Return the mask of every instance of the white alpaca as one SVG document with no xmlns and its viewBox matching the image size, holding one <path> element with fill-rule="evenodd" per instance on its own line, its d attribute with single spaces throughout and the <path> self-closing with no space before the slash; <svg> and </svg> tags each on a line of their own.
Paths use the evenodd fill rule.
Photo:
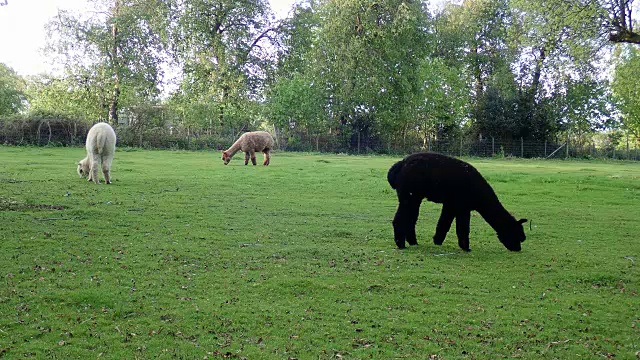
<svg viewBox="0 0 640 360">
<path fill-rule="evenodd" d="M 110 170 L 112 161 L 115 153 L 116 135 L 112 127 L 106 123 L 96 123 L 89 131 L 87 135 L 86 144 L 87 156 L 79 162 L 77 170 L 80 177 L 88 176 L 88 181 L 93 181 L 98 184 L 100 183 L 98 175 L 98 167 L 101 165 L 106 184 L 111 184 Z"/>
</svg>

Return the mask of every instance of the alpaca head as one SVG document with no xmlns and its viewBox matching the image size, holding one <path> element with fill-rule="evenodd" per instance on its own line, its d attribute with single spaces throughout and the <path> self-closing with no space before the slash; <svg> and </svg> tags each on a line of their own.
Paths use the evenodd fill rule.
<svg viewBox="0 0 640 360">
<path fill-rule="evenodd" d="M 223 151 L 222 154 L 222 159 L 224 163 L 224 165 L 226 165 L 231 161 L 231 157 L 227 151 Z"/>
<path fill-rule="evenodd" d="M 85 158 L 77 163 L 77 171 L 79 176 L 82 177 L 87 177 L 89 174 L 90 169 L 89 164 L 89 162 L 87 158 Z"/>
<path fill-rule="evenodd" d="M 523 224 L 527 222 L 527 219 L 523 219 L 517 220 L 514 219 L 514 221 L 510 223 L 506 229 L 498 233 L 498 238 L 507 249 L 511 251 L 521 251 L 521 243 L 525 241 L 526 237 L 525 232 L 524 234 Z"/>
</svg>

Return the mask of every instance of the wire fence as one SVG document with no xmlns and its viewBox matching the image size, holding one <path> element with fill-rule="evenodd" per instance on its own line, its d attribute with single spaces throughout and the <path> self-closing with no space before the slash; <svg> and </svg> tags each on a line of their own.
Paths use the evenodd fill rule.
<svg viewBox="0 0 640 360">
<path fill-rule="evenodd" d="M 412 138 L 395 141 L 383 142 L 379 138 L 357 134 L 328 134 L 308 135 L 303 133 L 289 134 L 274 129 L 273 133 L 276 139 L 276 150 L 362 154 L 374 153 L 383 154 L 405 154 L 420 151 L 432 151 L 455 156 L 539 158 L 598 158 L 640 160 L 640 151 L 637 144 L 598 145 L 594 142 L 545 141 L 521 139 L 501 140 L 492 137 L 472 140 L 462 137 L 439 139 L 424 139 Z M 115 128 L 118 138 L 118 146 L 161 149 L 216 150 L 227 149 L 237 138 L 244 129 L 226 129 L 224 133 L 213 134 L 209 131 L 192 129 L 183 127 L 149 127 L 120 125 Z M 40 119 L 38 120 L 0 120 L 0 144 L 11 145 L 61 146 L 83 146 L 91 124 L 79 121 L 58 119 Z"/>
</svg>

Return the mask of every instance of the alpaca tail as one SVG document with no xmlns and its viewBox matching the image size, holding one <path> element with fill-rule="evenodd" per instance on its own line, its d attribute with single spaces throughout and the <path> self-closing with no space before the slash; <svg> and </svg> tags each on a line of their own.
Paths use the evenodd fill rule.
<svg viewBox="0 0 640 360">
<path fill-rule="evenodd" d="M 387 175 L 387 179 L 390 185 L 393 189 L 397 188 L 397 179 L 400 172 L 400 171 L 404 165 L 404 161 L 398 161 L 390 168 Z"/>
</svg>

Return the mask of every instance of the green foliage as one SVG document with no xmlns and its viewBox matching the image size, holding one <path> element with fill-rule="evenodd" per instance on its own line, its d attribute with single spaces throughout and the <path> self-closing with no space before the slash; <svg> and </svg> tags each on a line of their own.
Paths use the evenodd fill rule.
<svg viewBox="0 0 640 360">
<path fill-rule="evenodd" d="M 598 129 L 622 127 L 637 134 L 635 103 L 629 91 L 635 70 L 632 55 L 616 55 L 618 70 L 614 99 L 610 95 L 612 89 L 600 76 L 607 66 L 605 32 L 612 41 L 633 42 L 633 1 L 593 0 L 486 0 L 444 1 L 442 11 L 430 12 L 426 1 L 312 0 L 299 1 L 289 17 L 276 23 L 267 0 L 92 0 L 91 11 L 81 15 L 62 10 L 48 25 L 50 33 L 49 51 L 64 70 L 61 76 L 41 76 L 30 79 L 26 93 L 33 112 L 68 116 L 79 119 L 116 121 L 118 113 L 161 128 L 151 112 L 139 110 L 161 106 L 173 115 L 166 122 L 208 135 L 235 136 L 239 131 L 261 128 L 274 129 L 304 147 L 305 139 L 315 139 L 316 150 L 321 139 L 348 151 L 360 150 L 361 138 L 378 148 L 411 150 L 408 144 L 450 137 L 474 139 L 490 136 L 507 141 L 515 137 L 542 141 L 556 137 L 566 130 L 587 141 Z M 169 89 L 164 70 L 176 76 Z"/>
<path fill-rule="evenodd" d="M 17 74 L 13 69 L 2 63 L 0 63 L 0 117 L 2 117 L 17 114 L 25 108 L 25 97 L 24 93 L 25 83 L 24 79 Z"/>
<path fill-rule="evenodd" d="M 440 33 L 444 35 L 440 45 L 450 39 L 453 43 L 441 45 L 450 52 L 451 60 L 458 59 L 466 68 L 474 84 L 475 97 L 480 98 L 483 85 L 502 67 L 509 64 L 514 59 L 509 51 L 506 35 L 511 19 L 510 9 L 506 1 L 498 0 L 470 0 L 462 2 L 459 6 L 449 1 L 439 19 L 440 27 Z M 456 48 L 451 49 L 452 44 Z"/>
<path fill-rule="evenodd" d="M 358 0 L 340 3 L 328 1 L 320 8 L 320 17 L 324 19 L 320 29 L 317 50 L 314 54 L 319 60 L 315 70 L 324 75 L 318 85 L 330 89 L 333 99 L 329 105 L 333 114 L 354 128 L 363 127 L 362 121 L 372 115 L 379 118 L 381 123 L 402 123 L 412 112 L 405 104 L 419 86 L 417 71 L 425 50 L 424 43 L 426 36 L 427 16 L 420 2 L 388 1 L 384 3 Z"/>
<path fill-rule="evenodd" d="M 553 98 L 557 107 L 557 115 L 565 130 L 582 142 L 588 142 L 588 137 L 593 131 L 605 129 L 608 124 L 604 121 L 610 118 L 610 110 L 609 106 L 611 102 L 609 91 L 607 89 L 608 82 L 591 81 L 589 80 L 577 81 L 566 79 L 566 92 L 562 94 L 558 94 Z"/>
<path fill-rule="evenodd" d="M 428 16 L 423 3 L 398 1 L 377 2 L 354 0 L 343 2 L 323 1 L 300 5 L 285 26 L 284 42 L 287 47 L 272 93 L 282 97 L 270 103 L 277 108 L 269 110 L 274 113 L 286 115 L 282 105 L 286 102 L 293 104 L 296 90 L 305 87 L 318 88 L 310 93 L 308 113 L 302 114 L 289 107 L 288 112 L 297 124 L 303 115 L 315 128 L 317 124 L 325 124 L 325 130 L 338 128 L 340 134 L 346 134 L 345 139 L 359 135 L 390 140 L 398 131 L 406 130 L 416 116 L 415 95 L 421 87 L 420 65 L 426 54 L 425 42 L 427 38 Z"/>
<path fill-rule="evenodd" d="M 511 0 L 510 3 L 515 12 L 519 31 L 517 35 L 522 46 L 543 49 L 548 60 L 547 66 L 557 69 L 569 67 L 577 71 L 581 70 L 588 71 L 584 66 L 593 62 L 598 54 L 598 49 L 605 45 L 601 36 L 601 23 L 593 20 L 603 15 L 605 10 L 598 1 L 566 0 L 547 1 L 543 0 Z"/>
<path fill-rule="evenodd" d="M 314 84 L 312 80 L 305 79 L 300 73 L 295 73 L 287 77 L 283 77 L 278 80 L 270 90 L 268 98 L 269 102 L 267 106 L 269 113 L 268 119 L 280 128 L 295 131 L 307 131 L 315 134 L 326 129 L 325 122 L 327 118 L 324 110 L 326 95 L 322 93 L 322 89 Z"/>
<path fill-rule="evenodd" d="M 466 69 L 466 80 L 474 97 L 469 132 L 471 136 L 486 135 L 495 136 L 505 139 L 518 137 L 545 139 L 557 133 L 563 120 L 557 118 L 567 116 L 560 109 L 572 108 L 590 124 L 607 121 L 611 104 L 596 76 L 596 66 L 603 53 L 597 25 L 582 21 L 601 9 L 593 4 L 580 7 L 584 12 L 571 11 L 569 2 L 475 0 L 465 1 L 458 5 L 447 3 L 443 12 L 437 16 L 436 26 L 439 52 L 443 54 L 447 62 Z M 576 83 L 588 84 L 594 91 L 594 97 L 590 99 L 577 95 Z M 587 129 L 597 128 L 595 124 Z"/>
<path fill-rule="evenodd" d="M 26 94 L 29 104 L 29 114 L 45 114 L 56 118 L 65 117 L 88 121 L 106 121 L 108 113 L 109 94 L 99 79 L 77 73 L 58 78 L 48 75 L 41 75 L 28 78 L 26 90 Z"/>
<path fill-rule="evenodd" d="M 109 92 L 107 106 L 100 118 L 108 117 L 110 122 L 115 122 L 120 108 L 140 102 L 140 99 L 153 100 L 158 96 L 161 82 L 161 63 L 169 18 L 168 5 L 165 1 L 145 0 L 94 0 L 94 11 L 84 14 L 76 14 L 66 11 L 60 10 L 57 17 L 53 18 L 47 26 L 49 33 L 49 53 L 57 57 L 67 74 L 66 81 L 73 82 L 73 87 L 86 89 L 95 93 L 86 96 L 101 99 L 108 97 L 105 92 Z"/>
<path fill-rule="evenodd" d="M 273 60 L 268 50 L 274 29 L 268 19 L 269 9 L 266 0 L 245 0 L 241 1 L 219 0 L 214 1 L 197 0 L 195 1 L 176 1 L 176 5 L 172 10 L 171 38 L 174 58 L 181 64 L 184 77 L 181 81 L 179 90 L 174 93 L 172 103 L 176 104 L 184 114 L 192 114 L 203 108 L 215 109 L 216 123 L 218 128 L 224 126 L 237 128 L 248 120 L 251 113 L 242 109 L 256 107 L 252 104 L 263 97 L 263 83 L 268 75 Z M 199 120 L 190 116 L 185 120 L 193 124 Z M 215 130 L 213 120 L 209 119 L 209 128 Z M 190 104 L 198 104 L 192 109 Z"/>
<path fill-rule="evenodd" d="M 640 84 L 637 80 L 637 77 L 640 72 L 640 50 L 636 47 L 626 47 L 624 48 L 619 48 L 616 54 L 616 64 L 613 78 L 612 87 L 613 92 L 622 113 L 622 122 L 623 128 L 631 132 L 638 138 L 640 138 Z"/>
<path fill-rule="evenodd" d="M 316 62 L 312 50 L 317 43 L 321 19 L 318 15 L 318 12 L 312 1 L 303 1 L 294 8 L 291 17 L 284 19 L 279 28 L 279 39 L 282 44 L 278 58 L 277 77 L 287 77 L 293 74 L 311 72 Z"/>
<path fill-rule="evenodd" d="M 441 58 L 427 59 L 421 63 L 419 77 L 423 81 L 414 100 L 416 104 L 415 114 L 416 128 L 421 135 L 424 143 L 428 140 L 455 135 L 462 128 L 464 120 L 468 118 L 471 100 L 469 87 L 465 81 L 464 71 L 451 65 L 447 65 Z"/>
<path fill-rule="evenodd" d="M 471 254 L 458 250 L 454 228 L 441 248 L 430 242 L 440 207 L 425 201 L 418 224 L 418 246 L 396 251 L 390 224 L 398 201 L 385 179 L 387 169 L 400 158 L 274 153 L 270 167 L 244 166 L 239 158 L 224 167 L 218 153 L 173 151 L 117 151 L 113 166 L 114 184 L 97 186 L 77 177 L 73 163 L 84 156 L 83 148 L 30 148 L 0 147 L 0 266 L 3 270 L 0 302 L 0 350 L 6 358 L 170 358 L 325 359 L 524 358 L 634 358 L 639 348 L 638 258 L 639 246 L 631 237 L 640 232 L 635 216 L 640 195 L 638 164 L 627 162 L 503 160 L 470 160 L 490 182 L 506 208 L 533 221 L 521 253 L 510 253 L 500 244 L 491 228 L 478 216 L 471 216 Z"/>
</svg>

